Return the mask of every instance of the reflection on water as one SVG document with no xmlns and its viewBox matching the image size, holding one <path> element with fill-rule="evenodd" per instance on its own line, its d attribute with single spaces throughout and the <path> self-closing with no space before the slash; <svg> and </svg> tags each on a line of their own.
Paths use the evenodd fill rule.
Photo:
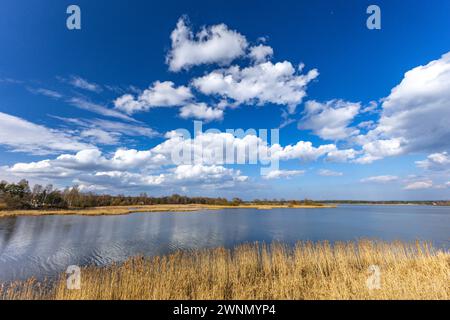
<svg viewBox="0 0 450 320">
<path fill-rule="evenodd" d="M 271 210 L 237 209 L 180 213 L 167 212 L 161 213 L 141 213 L 119 216 L 71 216 L 13 217 L 0 219 L 0 281 L 23 279 L 30 276 L 43 277 L 51 277 L 60 272 L 65 270 L 68 265 L 102 265 L 117 261 L 122 261 L 133 255 L 155 255 L 167 253 L 179 249 L 187 250 L 191 249 L 222 246 L 230 247 L 243 242 L 266 241 L 264 242 L 282 241 L 292 244 L 299 240 L 313 240 L 346 241 L 361 238 L 374 238 L 386 240 L 400 240 L 413 241 L 417 239 L 432 241 L 435 246 L 447 249 L 450 242 L 450 207 L 406 206 L 341 206 L 335 209 L 277 209 Z"/>
</svg>

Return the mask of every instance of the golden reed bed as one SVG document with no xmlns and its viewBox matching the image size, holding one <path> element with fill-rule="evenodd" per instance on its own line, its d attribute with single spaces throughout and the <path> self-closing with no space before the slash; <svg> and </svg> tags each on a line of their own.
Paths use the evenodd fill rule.
<svg viewBox="0 0 450 320">
<path fill-rule="evenodd" d="M 255 204 L 244 204 L 235 206 L 227 205 L 186 204 L 177 204 L 173 205 L 169 204 L 163 204 L 159 205 L 147 205 L 125 206 L 119 206 L 97 207 L 81 209 L 64 209 L 58 210 L 54 209 L 42 210 L 0 210 L 0 218 L 4 217 L 23 216 L 34 216 L 57 215 L 84 215 L 89 216 L 112 215 L 124 215 L 132 213 L 147 212 L 196 212 L 204 210 L 238 209 L 246 209 L 269 210 L 277 208 L 284 209 L 296 209 L 301 208 L 308 209 L 331 208 L 336 208 L 336 205 L 330 204 L 292 205 L 277 205 Z"/>
<path fill-rule="evenodd" d="M 399 242 L 389 243 L 363 240 L 357 243 L 337 243 L 333 246 L 325 242 L 315 244 L 301 242 L 292 249 L 282 244 L 251 244 L 241 245 L 232 250 L 220 248 L 188 252 L 178 252 L 166 256 L 149 258 L 135 257 L 122 264 L 117 264 L 106 267 L 86 267 L 81 270 L 81 290 L 67 290 L 66 285 L 66 274 L 52 285 L 48 283 L 40 283 L 32 279 L 0 289 L 0 298 L 5 299 L 450 299 L 450 253 L 433 249 L 425 243 L 407 244 Z M 380 289 L 368 289 L 367 280 L 371 275 L 371 265 L 376 265 L 380 272 Z"/>
</svg>

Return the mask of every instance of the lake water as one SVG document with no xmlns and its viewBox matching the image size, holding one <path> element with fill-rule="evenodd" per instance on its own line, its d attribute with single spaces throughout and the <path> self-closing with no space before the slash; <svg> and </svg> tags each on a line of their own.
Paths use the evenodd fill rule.
<svg viewBox="0 0 450 320">
<path fill-rule="evenodd" d="M 342 205 L 337 208 L 323 209 L 276 209 L 272 210 L 234 209 L 181 213 L 173 212 L 151 213 L 140 213 L 118 216 L 47 216 L 35 217 L 31 216 L 0 218 L 0 282 L 25 278 L 35 276 L 40 279 L 44 277 L 52 277 L 66 269 L 70 265 L 103 265 L 124 260 L 133 255 L 160 255 L 179 249 L 185 250 L 220 246 L 231 247 L 241 243 L 259 241 L 263 242 L 281 241 L 292 244 L 300 240 L 313 240 L 345 241 L 366 238 L 413 241 L 417 239 L 432 241 L 435 246 L 448 250 L 450 243 L 450 207 L 414 206 L 360 206 Z"/>
</svg>

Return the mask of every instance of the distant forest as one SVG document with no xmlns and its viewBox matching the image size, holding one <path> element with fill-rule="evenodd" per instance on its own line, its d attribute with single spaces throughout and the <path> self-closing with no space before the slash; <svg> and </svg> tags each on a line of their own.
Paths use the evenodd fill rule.
<svg viewBox="0 0 450 320">
<path fill-rule="evenodd" d="M 279 205 L 283 204 L 292 205 L 320 205 L 320 203 L 307 199 L 301 200 L 269 199 L 257 199 L 250 201 L 244 201 L 239 198 L 234 198 L 230 200 L 223 198 L 197 197 L 189 197 L 176 194 L 169 196 L 159 197 L 155 197 L 142 193 L 138 196 L 113 195 L 99 194 L 91 192 L 81 192 L 77 186 L 59 190 L 50 185 L 44 186 L 37 184 L 31 188 L 27 180 L 22 180 L 17 183 L 9 183 L 5 181 L 0 181 L 0 210 L 35 209 L 71 209 L 106 206 L 158 205 L 159 204 L 195 204 L 226 205 L 237 206 L 243 204 L 264 204 Z M 328 200 L 321 203 L 338 204 L 411 204 L 434 205 L 450 205 L 450 201 L 366 201 L 344 200 Z"/>
<path fill-rule="evenodd" d="M 422 200 L 406 201 L 396 200 L 376 201 L 354 200 L 325 200 L 322 202 L 332 204 L 361 204 L 388 205 L 392 205 L 401 204 L 405 205 L 409 204 L 420 205 L 431 205 L 450 206 L 450 200 Z"/>
<path fill-rule="evenodd" d="M 22 180 L 17 183 L 9 183 L 5 181 L 0 182 L 0 210 L 35 209 L 55 209 L 82 208 L 108 206 L 156 205 L 161 204 L 195 204 L 226 205 L 237 206 L 245 203 L 266 204 L 287 204 L 296 205 L 307 204 L 312 205 L 317 203 L 309 199 L 301 200 L 260 200 L 256 199 L 249 202 L 244 201 L 239 198 L 234 198 L 230 200 L 223 198 L 197 197 L 189 197 L 176 194 L 169 196 L 159 197 L 155 197 L 142 193 L 138 196 L 113 195 L 99 194 L 91 192 L 81 192 L 77 186 L 59 190 L 50 185 L 44 186 L 37 184 L 31 188 L 27 180 Z"/>
</svg>

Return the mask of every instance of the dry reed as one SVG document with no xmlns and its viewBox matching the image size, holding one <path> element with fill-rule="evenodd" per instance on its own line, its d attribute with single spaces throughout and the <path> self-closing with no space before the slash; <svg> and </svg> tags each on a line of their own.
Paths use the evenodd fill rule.
<svg viewBox="0 0 450 320">
<path fill-rule="evenodd" d="M 400 242 L 391 243 L 363 240 L 358 242 L 336 243 L 332 245 L 327 242 L 314 243 L 308 242 L 299 242 L 294 248 L 277 242 L 271 245 L 259 244 L 243 244 L 231 250 L 223 248 L 178 252 L 166 256 L 146 258 L 142 257 L 131 258 L 122 264 L 115 264 L 105 267 L 82 267 L 80 290 L 70 290 L 66 288 L 66 275 L 61 275 L 60 279 L 51 283 L 39 282 L 33 279 L 27 281 L 14 283 L 0 288 L 0 299 L 443 299 L 448 300 L 450 296 L 449 276 L 450 272 L 450 253 L 433 249 L 426 243 L 407 244 Z M 370 275 L 369 268 L 372 264 L 380 267 L 381 285 L 380 289 L 369 289 L 365 283 Z"/>
<path fill-rule="evenodd" d="M 134 213 L 163 212 L 198 212 L 202 210 L 242 209 L 246 209 L 269 210 L 277 208 L 282 209 L 300 209 L 298 208 L 309 209 L 336 208 L 336 205 L 330 204 L 292 205 L 284 204 L 276 205 L 254 204 L 244 204 L 235 206 L 229 205 L 186 204 L 167 204 L 143 205 L 95 207 L 82 209 L 53 209 L 31 210 L 7 210 L 0 205 L 0 218 L 6 217 L 25 216 L 65 215 L 82 215 L 89 216 L 112 215 L 124 215 Z"/>
</svg>

